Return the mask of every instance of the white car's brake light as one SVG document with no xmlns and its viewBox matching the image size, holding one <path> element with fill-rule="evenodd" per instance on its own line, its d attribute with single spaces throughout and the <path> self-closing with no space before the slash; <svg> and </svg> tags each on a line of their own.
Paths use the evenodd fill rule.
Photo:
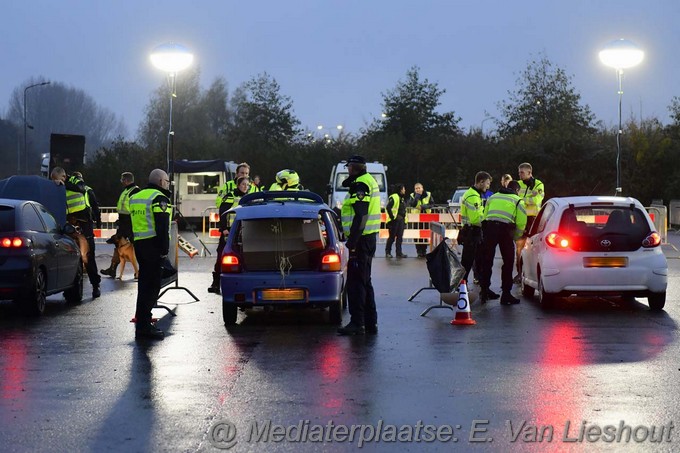
<svg viewBox="0 0 680 453">
<path fill-rule="evenodd" d="M 661 239 L 660 235 L 656 232 L 652 232 L 650 235 L 645 238 L 642 242 L 642 246 L 645 248 L 651 248 L 659 246 L 661 243 Z"/>
<path fill-rule="evenodd" d="M 556 232 L 550 232 L 546 237 L 546 242 L 549 246 L 562 249 L 570 247 L 570 242 L 568 238 Z"/>
</svg>

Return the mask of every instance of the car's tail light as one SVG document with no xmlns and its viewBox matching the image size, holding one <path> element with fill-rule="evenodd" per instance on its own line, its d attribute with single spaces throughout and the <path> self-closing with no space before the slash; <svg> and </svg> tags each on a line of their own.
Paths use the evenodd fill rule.
<svg viewBox="0 0 680 453">
<path fill-rule="evenodd" d="M 226 254 L 222 257 L 221 264 L 221 271 L 224 273 L 237 273 L 241 272 L 241 267 L 239 258 L 235 255 L 231 254 Z"/>
<path fill-rule="evenodd" d="M 0 247 L 5 248 L 17 248 L 26 247 L 29 245 L 29 241 L 27 239 L 19 237 L 5 237 L 0 240 Z"/>
<path fill-rule="evenodd" d="M 650 235 L 645 238 L 642 242 L 642 246 L 645 248 L 651 248 L 659 246 L 661 243 L 661 239 L 660 235 L 656 232 L 652 232 Z"/>
<path fill-rule="evenodd" d="M 546 237 L 546 242 L 549 246 L 560 249 L 570 248 L 570 239 L 562 234 L 555 232 L 551 232 Z"/>
<path fill-rule="evenodd" d="M 341 271 L 341 260 L 339 255 L 335 252 L 331 252 L 323 255 L 321 261 L 321 271 Z"/>
</svg>

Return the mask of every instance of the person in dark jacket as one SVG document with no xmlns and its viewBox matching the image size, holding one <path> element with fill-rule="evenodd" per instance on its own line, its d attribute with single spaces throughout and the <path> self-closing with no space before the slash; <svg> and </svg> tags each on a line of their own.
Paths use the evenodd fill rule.
<svg viewBox="0 0 680 453">
<path fill-rule="evenodd" d="M 219 230 L 221 232 L 217 248 L 217 257 L 212 275 L 213 278 L 211 286 L 207 290 L 211 293 L 220 294 L 221 259 L 223 250 L 226 244 L 226 239 L 229 233 L 233 219 L 233 215 L 226 212 L 230 209 L 238 205 L 241 198 L 250 192 L 250 180 L 248 176 L 243 176 L 236 179 L 236 188 L 224 196 L 224 200 L 220 202 L 219 213 Z"/>
<path fill-rule="evenodd" d="M 149 184 L 131 197 L 129 202 L 134 240 L 134 247 L 139 266 L 138 290 L 136 308 L 136 325 L 135 338 L 163 339 L 165 333 L 152 324 L 152 317 L 151 310 L 157 303 L 161 288 L 162 270 L 162 265 L 168 256 L 170 244 L 170 227 L 172 215 L 172 210 L 170 201 L 169 180 L 167 173 L 160 169 L 154 169 L 149 176 Z"/>
<path fill-rule="evenodd" d="M 396 241 L 396 254 L 397 258 L 406 258 L 407 256 L 402 251 L 403 236 L 406 222 L 405 221 L 406 213 L 405 190 L 404 184 L 398 183 L 393 186 L 392 194 L 389 197 L 385 210 L 388 216 L 387 227 L 389 230 L 389 236 L 386 244 L 385 253 L 387 258 L 392 258 L 391 252 L 392 246 Z"/>
</svg>

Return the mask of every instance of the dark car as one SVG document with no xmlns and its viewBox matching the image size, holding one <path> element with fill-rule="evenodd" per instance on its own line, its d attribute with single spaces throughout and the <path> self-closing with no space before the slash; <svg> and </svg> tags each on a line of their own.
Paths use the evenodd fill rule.
<svg viewBox="0 0 680 453">
<path fill-rule="evenodd" d="M 0 300 L 15 300 L 27 314 L 40 315 L 44 310 L 47 296 L 64 291 L 65 300 L 70 303 L 78 303 L 82 300 L 83 290 L 83 268 L 80 250 L 75 241 L 67 235 L 75 233 L 75 229 L 70 223 L 60 227 L 50 212 L 41 204 L 35 201 L 0 198 Z"/>
<path fill-rule="evenodd" d="M 319 195 L 307 191 L 285 192 L 259 192 L 244 196 L 237 207 L 231 209 L 227 214 L 233 216 L 233 223 L 223 252 L 221 264 L 221 288 L 223 300 L 223 319 L 227 326 L 236 323 L 238 308 L 264 307 L 329 307 L 329 321 L 336 324 L 341 322 L 344 298 L 345 273 L 347 256 L 337 224 L 338 220 L 331 208 L 323 202 Z"/>
</svg>

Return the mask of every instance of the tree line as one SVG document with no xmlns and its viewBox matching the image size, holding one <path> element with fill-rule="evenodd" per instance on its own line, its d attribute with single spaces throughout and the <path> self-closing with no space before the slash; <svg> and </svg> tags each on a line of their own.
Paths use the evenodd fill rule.
<svg viewBox="0 0 680 453">
<path fill-rule="evenodd" d="M 382 93 L 382 114 L 353 135 L 343 131 L 330 140 L 320 139 L 302 128 L 294 113 L 293 102 L 269 73 L 259 74 L 229 93 L 226 80 L 217 77 L 207 89 L 200 89 L 200 67 L 187 70 L 177 78 L 177 97 L 173 100 L 174 159 L 221 159 L 249 162 L 252 175 L 259 174 L 268 187 L 277 171 L 286 168 L 296 169 L 305 187 L 324 195 L 332 166 L 349 155 L 360 154 L 388 165 L 388 181 L 405 183 L 410 191 L 415 182 L 421 182 L 438 203 L 445 203 L 457 186 L 472 185 L 476 171 L 485 170 L 493 175 L 495 189 L 504 172 L 516 177 L 518 163 L 529 162 L 534 166 L 534 174 L 546 184 L 547 197 L 590 194 L 613 195 L 616 181 L 616 130 L 602 125 L 583 102 L 566 71 L 541 54 L 527 62 L 506 99 L 498 102 L 499 117 L 493 119 L 493 133 L 485 133 L 480 129 L 463 130 L 455 111 L 441 112 L 441 97 L 446 91 L 422 76 L 417 65 L 410 68 L 396 86 Z M 36 100 L 45 116 L 37 116 L 32 125 L 37 131 L 50 121 L 84 120 L 81 109 L 87 109 L 89 123 L 69 126 L 97 145 L 83 172 L 104 205 L 114 205 L 120 191 L 118 177 L 122 171 L 133 171 L 142 184 L 152 168 L 165 168 L 169 109 L 167 86 L 160 86 L 151 95 L 135 140 L 121 139 L 122 122 L 80 91 L 56 83 L 36 90 Z M 680 199 L 680 167 L 673 164 L 680 159 L 680 98 L 674 96 L 669 103 L 671 123 L 664 126 L 657 118 L 626 119 L 621 140 L 621 178 L 624 195 L 636 197 L 646 205 L 654 199 Z M 23 87 L 18 87 L 11 100 L 8 118 L 0 120 L 0 153 L 7 164 L 2 177 L 15 173 L 12 166 L 22 135 Z M 69 92 L 76 102 L 67 102 Z M 41 81 L 33 78 L 27 84 Z"/>
</svg>

